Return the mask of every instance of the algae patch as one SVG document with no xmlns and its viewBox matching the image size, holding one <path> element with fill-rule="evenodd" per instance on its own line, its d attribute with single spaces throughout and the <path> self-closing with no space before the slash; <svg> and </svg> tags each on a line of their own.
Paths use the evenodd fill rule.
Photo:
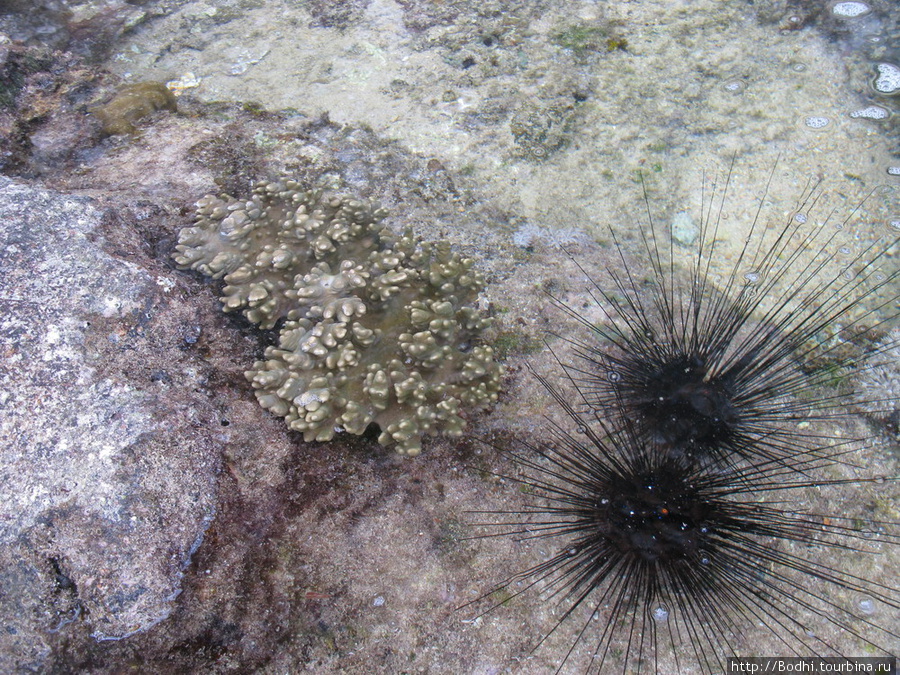
<svg viewBox="0 0 900 675">
<path fill-rule="evenodd" d="M 617 33 L 611 25 L 604 25 L 584 23 L 576 23 L 562 28 L 552 35 L 552 42 L 565 49 L 572 51 L 576 56 L 581 57 L 591 52 L 610 52 L 618 50 L 627 50 L 628 43 L 625 37 Z"/>
</svg>

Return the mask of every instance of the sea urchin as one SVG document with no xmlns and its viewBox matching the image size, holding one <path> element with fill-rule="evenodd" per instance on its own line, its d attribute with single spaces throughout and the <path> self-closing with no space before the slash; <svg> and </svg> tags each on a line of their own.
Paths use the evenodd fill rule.
<svg viewBox="0 0 900 675">
<path fill-rule="evenodd" d="M 571 408 L 558 392 L 553 393 L 580 432 L 574 435 L 554 426 L 550 442 L 526 447 L 514 457 L 519 470 L 505 477 L 523 486 L 533 498 L 520 511 L 492 511 L 487 537 L 511 535 L 523 540 L 552 538 L 556 548 L 541 562 L 496 584 L 480 601 L 503 591 L 515 597 L 539 586 L 548 601 L 560 602 L 560 615 L 536 648 L 571 619 L 573 639 L 556 672 L 571 664 L 586 672 L 656 673 L 725 672 L 727 656 L 756 656 L 754 637 L 768 630 L 784 656 L 854 656 L 844 647 L 851 635 L 854 647 L 872 655 L 897 653 L 900 635 L 872 619 L 869 605 L 889 614 L 900 610 L 900 590 L 888 582 L 864 578 L 833 561 L 849 553 L 872 554 L 900 544 L 899 524 L 877 520 L 862 511 L 853 518 L 838 504 L 842 485 L 884 484 L 884 478 L 802 478 L 780 462 L 762 460 L 723 468 L 670 453 L 667 447 L 635 434 L 629 424 L 615 431 Z M 822 468 L 806 465 L 807 474 Z M 815 511 L 812 503 L 829 511 Z"/>
<path fill-rule="evenodd" d="M 836 371 L 863 372 L 871 352 L 841 349 L 846 345 L 872 342 L 897 315 L 897 286 L 900 270 L 883 271 L 884 253 L 899 240 L 883 241 L 897 234 L 876 238 L 852 254 L 842 238 L 848 218 L 839 220 L 822 205 L 821 181 L 810 181 L 785 224 L 769 227 L 762 216 L 768 185 L 750 226 L 726 270 L 714 271 L 724 260 L 722 214 L 731 178 L 730 170 L 720 197 L 714 186 L 705 206 L 695 249 L 689 256 L 688 271 L 683 275 L 674 238 L 659 231 L 652 216 L 641 240 L 650 274 L 645 281 L 624 264 L 625 273 L 611 272 L 608 288 L 595 281 L 592 293 L 605 320 L 598 324 L 587 322 L 574 308 L 562 307 L 586 325 L 594 339 L 575 343 L 582 365 L 569 368 L 583 396 L 599 416 L 632 420 L 636 435 L 702 461 L 728 462 L 757 458 L 795 461 L 800 454 L 817 453 L 824 439 L 797 431 L 797 423 L 843 417 L 849 412 L 844 399 L 830 387 Z M 840 340 L 824 339 L 835 326 L 840 326 Z M 617 253 L 625 264 L 625 255 L 613 231 Z"/>
<path fill-rule="evenodd" d="M 878 476 L 861 468 L 870 458 L 856 453 L 871 434 L 851 422 L 853 400 L 875 409 L 896 407 L 889 395 L 852 393 L 833 381 L 836 372 L 858 377 L 895 346 L 887 329 L 897 319 L 899 270 L 881 271 L 897 241 L 863 244 L 833 271 L 848 220 L 814 216 L 824 202 L 820 182 L 811 180 L 785 225 L 769 228 L 762 213 L 769 187 L 724 273 L 715 269 L 726 255 L 721 240 L 725 198 L 732 174 L 729 170 L 723 191 L 705 199 L 699 237 L 685 274 L 672 236 L 659 232 L 652 221 L 640 238 L 650 271 L 640 277 L 613 231 L 612 238 L 624 272 L 609 271 L 610 286 L 593 283 L 592 296 L 603 318 L 598 324 L 558 299 L 556 303 L 587 328 L 588 339 L 569 340 L 578 360 L 563 366 L 568 393 L 538 376 L 578 433 L 548 419 L 549 437 L 525 444 L 513 456 L 516 468 L 506 476 L 536 498 L 520 509 L 492 512 L 485 537 L 512 535 L 522 540 L 552 540 L 557 548 L 536 565 L 501 581 L 479 600 L 516 597 L 537 586 L 559 604 L 559 614 L 539 645 L 568 625 L 575 633 L 556 670 L 578 663 L 587 672 L 723 673 L 729 655 L 760 656 L 755 636 L 767 634 L 781 656 L 850 656 L 898 653 L 900 636 L 891 623 L 874 619 L 877 606 L 890 615 L 900 611 L 899 584 L 866 553 L 893 552 L 900 543 L 892 476 Z"/>
</svg>

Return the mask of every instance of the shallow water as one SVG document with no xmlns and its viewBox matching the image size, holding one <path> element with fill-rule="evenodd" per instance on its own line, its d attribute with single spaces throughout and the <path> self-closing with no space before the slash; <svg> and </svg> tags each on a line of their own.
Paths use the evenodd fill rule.
<svg viewBox="0 0 900 675">
<path fill-rule="evenodd" d="M 471 174 L 498 203 L 528 219 L 535 226 L 560 231 L 583 230 L 597 236 L 609 223 L 627 229 L 640 214 L 637 171 L 647 173 L 654 210 L 666 216 L 699 206 L 703 172 L 735 161 L 742 182 L 733 188 L 736 205 L 748 202 L 778 157 L 782 168 L 770 194 L 777 203 L 790 204 L 808 177 L 816 174 L 861 194 L 880 184 L 897 185 L 896 126 L 897 81 L 890 46 L 899 11 L 877 1 L 861 16 L 853 3 L 795 9 L 785 3 L 643 1 L 619 3 L 541 1 L 505 3 L 348 2 L 346 16 L 324 11 L 321 4 L 282 0 L 219 3 L 192 2 L 138 30 L 120 46 L 109 65 L 128 79 L 179 81 L 201 99 L 254 101 L 269 109 L 292 108 L 312 118 L 326 112 L 333 121 L 366 127 L 452 169 Z"/>
<path fill-rule="evenodd" d="M 847 229 L 846 245 L 859 248 L 882 236 L 893 236 L 900 213 L 896 83 L 881 64 L 898 65 L 898 52 L 890 52 L 900 16 L 885 0 L 857 17 L 850 5 L 803 6 L 774 1 L 758 3 L 701 1 L 453 3 L 377 0 L 328 3 L 282 0 L 236 0 L 232 2 L 188 2 L 125 35 L 106 65 L 130 81 L 165 80 L 177 91 L 206 100 L 254 101 L 267 110 L 293 109 L 311 121 L 324 113 L 337 123 L 367 128 L 477 184 L 480 199 L 516 216 L 513 221 L 464 220 L 447 237 L 464 241 L 490 262 L 489 235 L 523 250 L 538 244 L 551 264 L 567 265 L 555 244 L 589 239 L 608 244 L 609 226 L 629 245 L 647 225 L 645 189 L 653 217 L 665 224 L 687 211 L 687 228 L 698 225 L 716 175 L 720 185 L 733 160 L 734 176 L 724 208 L 721 257 L 726 266 L 754 214 L 774 166 L 764 212 L 779 224 L 792 216 L 808 182 L 822 176 L 827 197 L 812 216 L 822 222 L 835 206 L 844 215 L 872 193 Z M 309 577 L 328 589 L 343 583 L 339 602 L 360 601 L 368 605 L 334 621 L 357 631 L 355 655 L 320 644 L 328 640 L 299 635 L 272 662 L 289 668 L 304 663 L 308 641 L 323 673 L 356 668 L 386 643 L 423 672 L 451 672 L 465 663 L 477 672 L 498 672 L 523 659 L 558 609 L 532 599 L 479 619 L 452 613 L 453 606 L 483 590 L 510 565 L 524 568 L 549 554 L 541 544 L 485 543 L 475 558 L 438 555 L 422 546 L 416 522 L 405 515 L 405 494 L 380 500 L 363 526 L 335 515 L 335 533 L 306 513 L 291 524 L 281 544 L 283 559 L 303 563 L 313 546 L 292 548 L 292 541 L 318 540 Z M 448 487 L 449 501 L 436 509 L 484 507 L 515 508 L 520 496 L 509 486 L 477 481 L 469 471 L 424 458 Z M 522 434 L 541 428 L 533 419 L 517 420 L 547 405 L 533 382 L 518 382 L 512 396 L 476 434 L 505 425 Z M 569 637 L 556 635 L 523 672 L 542 672 L 567 649 Z M 847 560 L 847 569 L 896 583 L 896 572 L 884 560 Z M 489 291 L 495 300 L 534 294 L 521 279 L 506 279 Z M 848 498 L 847 510 L 878 499 L 872 486 Z M 865 460 L 890 465 L 878 447 L 867 447 Z M 891 611 L 881 605 L 875 620 L 887 626 Z M 436 615 L 452 634 L 427 624 Z M 768 645 L 759 653 L 778 653 L 777 645 Z M 536 368 L 553 365 L 546 355 Z M 897 265 L 896 251 L 884 263 Z"/>
</svg>

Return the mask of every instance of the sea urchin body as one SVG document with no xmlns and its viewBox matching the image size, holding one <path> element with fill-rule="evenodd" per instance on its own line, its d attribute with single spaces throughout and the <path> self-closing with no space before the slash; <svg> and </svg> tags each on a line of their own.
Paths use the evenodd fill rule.
<svg viewBox="0 0 900 675">
<path fill-rule="evenodd" d="M 482 600 L 501 590 L 517 596 L 538 586 L 548 601 L 560 602 L 560 614 L 547 636 L 567 625 L 574 636 L 557 672 L 569 665 L 589 673 L 640 673 L 725 672 L 726 656 L 757 655 L 753 636 L 769 631 L 785 656 L 852 656 L 843 651 L 848 638 L 868 655 L 896 653 L 900 635 L 877 622 L 858 606 L 861 599 L 878 606 L 884 616 L 900 611 L 900 588 L 843 570 L 839 558 L 850 550 L 862 556 L 900 545 L 899 524 L 865 517 L 850 518 L 838 507 L 840 487 L 847 483 L 880 485 L 881 478 L 841 480 L 803 478 L 780 464 L 763 461 L 720 469 L 671 454 L 667 447 L 636 435 L 629 426 L 613 431 L 562 404 L 581 431 L 574 435 L 556 428 L 551 442 L 522 449 L 515 459 L 519 471 L 506 477 L 522 485 L 532 497 L 529 506 L 518 512 L 488 512 L 497 520 L 483 523 L 493 536 L 513 536 L 523 540 L 551 538 L 556 549 L 541 562 L 498 583 Z M 842 516 L 802 508 L 814 495 L 834 499 L 827 506 Z"/>
</svg>

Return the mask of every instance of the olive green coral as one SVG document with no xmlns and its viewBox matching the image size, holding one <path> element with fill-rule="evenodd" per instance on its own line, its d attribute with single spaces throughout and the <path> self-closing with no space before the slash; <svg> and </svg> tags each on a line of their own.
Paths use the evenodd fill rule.
<svg viewBox="0 0 900 675">
<path fill-rule="evenodd" d="M 225 311 L 242 310 L 249 320 L 268 330 L 284 318 L 277 345 L 267 348 L 264 359 L 247 372 L 262 406 L 285 418 L 291 429 L 302 431 L 306 440 L 330 440 L 338 430 L 361 435 L 372 422 L 381 427 L 379 442 L 407 455 L 419 454 L 423 434 L 439 431 L 457 435 L 463 428 L 462 408 L 482 406 L 496 400 L 501 372 L 490 348 L 476 343 L 489 321 L 472 305 L 484 283 L 480 274 L 472 269 L 473 261 L 452 253 L 448 245 L 421 242 L 409 231 L 398 237 L 381 223 L 386 211 L 366 202 L 303 189 L 293 180 L 282 180 L 258 184 L 249 202 L 209 195 L 198 202 L 196 226 L 182 229 L 174 258 L 179 265 L 225 281 L 222 298 Z"/>
<path fill-rule="evenodd" d="M 174 95 L 163 83 L 148 81 L 123 86 L 113 99 L 104 105 L 94 109 L 93 114 L 101 121 L 103 135 L 134 134 L 137 130 L 135 125 L 139 120 L 156 111 L 166 109 L 177 113 L 177 103 Z"/>
</svg>

